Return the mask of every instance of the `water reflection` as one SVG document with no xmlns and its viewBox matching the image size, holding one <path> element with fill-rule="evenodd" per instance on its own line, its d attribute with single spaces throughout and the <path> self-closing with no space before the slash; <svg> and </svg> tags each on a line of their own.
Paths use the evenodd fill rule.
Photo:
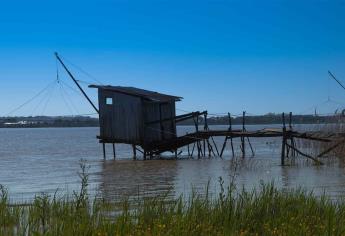
<svg viewBox="0 0 345 236">
<path fill-rule="evenodd" d="M 177 172 L 177 161 L 173 160 L 154 160 L 150 161 L 107 161 L 102 163 L 101 182 L 100 188 L 104 198 L 109 201 L 113 201 L 124 197 L 128 197 L 132 198 L 145 196 L 150 197 L 158 195 L 167 194 L 174 195 L 174 185 Z"/>
</svg>

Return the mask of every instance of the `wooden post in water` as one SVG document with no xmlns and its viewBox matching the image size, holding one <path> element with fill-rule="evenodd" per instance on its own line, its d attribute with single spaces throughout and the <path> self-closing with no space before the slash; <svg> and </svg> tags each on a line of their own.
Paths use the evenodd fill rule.
<svg viewBox="0 0 345 236">
<path fill-rule="evenodd" d="M 103 141 L 102 145 L 103 149 L 103 155 L 105 161 L 106 159 L 106 155 L 105 144 Z"/>
<path fill-rule="evenodd" d="M 231 115 L 232 114 L 228 113 L 229 125 L 229 131 L 232 132 L 232 120 Z M 234 153 L 233 140 L 232 136 L 230 136 L 230 141 L 232 152 L 232 157 L 236 156 L 235 155 Z"/>
<path fill-rule="evenodd" d="M 199 122 L 198 124 L 199 120 L 199 115 L 197 115 L 197 119 L 195 120 L 194 116 L 193 118 L 195 125 L 196 133 L 200 132 L 199 131 Z M 200 159 L 201 151 L 201 146 L 200 148 L 201 144 L 200 146 L 200 141 L 198 138 L 197 142 L 198 158 L 199 159 Z"/>
<path fill-rule="evenodd" d="M 133 160 L 136 160 L 137 159 L 136 150 L 136 145 L 134 144 L 132 145 L 133 153 Z"/>
<path fill-rule="evenodd" d="M 151 151 L 149 152 L 150 160 L 154 159 L 153 158 L 153 153 Z"/>
<path fill-rule="evenodd" d="M 204 131 L 208 130 L 207 129 L 207 113 L 204 113 Z M 203 155 L 205 158 L 206 154 L 206 141 L 204 137 L 203 139 Z"/>
<path fill-rule="evenodd" d="M 284 166 L 285 162 L 285 157 L 286 135 L 286 130 L 285 119 L 285 115 L 283 111 L 282 116 L 283 127 L 282 129 L 283 133 L 282 131 L 282 142 L 281 159 L 281 165 Z"/>
<path fill-rule="evenodd" d="M 115 161 L 116 158 L 116 154 L 115 143 L 112 144 L 113 150 L 113 157 Z"/>
<path fill-rule="evenodd" d="M 245 139 L 243 135 L 244 135 L 245 129 L 245 113 L 247 112 L 243 111 L 242 124 L 242 134 L 241 138 L 242 152 L 242 158 L 245 158 Z"/>
<path fill-rule="evenodd" d="M 295 148 L 295 141 L 293 137 L 290 137 L 291 146 L 293 147 L 291 153 L 292 157 L 295 157 L 296 156 L 296 152 L 294 148 Z M 291 133 L 292 131 L 292 112 L 290 112 L 289 115 L 289 129 Z"/>
<path fill-rule="evenodd" d="M 211 152 L 213 152 L 213 149 L 209 141 L 209 137 L 207 140 L 204 139 L 204 153 L 206 157 L 205 143 L 206 140 L 208 150 L 208 156 L 211 157 Z M 206 113 L 208 112 L 204 113 L 204 131 L 208 131 L 209 130 L 207 118 L 208 113 Z"/>
<path fill-rule="evenodd" d="M 147 156 L 147 152 L 144 148 L 143 157 L 143 159 L 146 160 Z"/>
</svg>

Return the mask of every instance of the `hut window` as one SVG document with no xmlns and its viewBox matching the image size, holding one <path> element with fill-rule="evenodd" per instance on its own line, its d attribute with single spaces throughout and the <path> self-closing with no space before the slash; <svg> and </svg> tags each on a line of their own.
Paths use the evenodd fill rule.
<svg viewBox="0 0 345 236">
<path fill-rule="evenodd" d="M 113 99 L 110 97 L 106 97 L 106 105 L 112 105 L 113 103 Z"/>
</svg>

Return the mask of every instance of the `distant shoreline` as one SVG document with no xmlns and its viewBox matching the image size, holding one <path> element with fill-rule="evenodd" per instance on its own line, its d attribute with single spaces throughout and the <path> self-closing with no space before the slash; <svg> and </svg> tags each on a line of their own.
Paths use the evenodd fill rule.
<svg viewBox="0 0 345 236">
<path fill-rule="evenodd" d="M 94 127 L 99 127 L 99 122 L 98 118 L 89 117 L 87 116 L 63 117 L 37 116 L 39 117 L 0 117 L 0 128 L 61 128 Z M 292 124 L 329 124 L 343 122 L 345 118 L 339 115 L 326 116 L 304 115 L 292 116 Z M 282 116 L 279 114 L 266 114 L 268 115 L 254 116 L 245 116 L 245 125 L 257 125 L 282 124 Z M 206 120 L 208 125 L 229 125 L 229 118 L 226 116 L 219 116 L 217 117 L 210 117 Z M 241 115 L 236 117 L 233 117 L 231 121 L 232 125 L 242 125 L 242 119 Z M 187 120 L 177 124 L 177 126 L 194 125 L 193 120 Z M 202 117 L 199 120 L 199 125 L 204 125 L 204 121 Z M 288 126 L 289 123 L 289 117 L 285 116 L 285 121 Z"/>
</svg>

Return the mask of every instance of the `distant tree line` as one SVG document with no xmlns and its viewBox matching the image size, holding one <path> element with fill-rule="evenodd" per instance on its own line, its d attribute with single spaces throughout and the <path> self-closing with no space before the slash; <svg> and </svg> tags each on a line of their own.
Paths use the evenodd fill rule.
<svg viewBox="0 0 345 236">
<path fill-rule="evenodd" d="M 340 121 L 344 121 L 344 117 L 339 115 L 335 116 L 334 115 L 330 116 L 326 116 L 304 115 L 292 115 L 292 124 L 307 124 L 330 123 L 336 123 Z M 251 124 L 282 124 L 283 120 L 281 114 L 268 113 L 270 114 L 263 115 L 249 116 L 245 116 L 245 123 L 250 125 Z M 207 118 L 208 125 L 229 125 L 229 120 L 228 116 L 218 116 L 216 117 L 211 117 Z M 242 124 L 243 119 L 242 116 L 231 117 L 231 124 L 236 125 Z M 177 124 L 182 125 L 194 125 L 194 120 L 188 120 Z M 289 122 L 289 114 L 285 114 L 285 121 L 287 125 Z M 199 120 L 199 124 L 204 124 L 204 118 L 200 116 Z"/>
<path fill-rule="evenodd" d="M 50 127 L 99 127 L 99 122 L 98 118 L 85 116 L 65 117 L 37 116 L 35 116 L 37 117 L 0 117 L 0 128 L 27 128 Z M 340 121 L 345 121 L 344 117 L 340 115 L 326 116 L 304 115 L 292 115 L 292 124 L 307 124 L 330 123 L 336 123 Z M 269 113 L 265 115 L 249 116 L 245 116 L 245 123 L 249 125 L 252 124 L 282 124 L 282 115 L 280 114 Z M 228 116 L 218 116 L 216 117 L 209 117 L 207 121 L 209 125 L 228 125 L 229 121 Z M 242 116 L 232 117 L 231 121 L 233 125 L 237 125 L 242 124 Z M 178 125 L 194 125 L 194 120 L 186 120 L 177 124 Z M 199 121 L 200 125 L 204 124 L 204 118 L 200 116 Z M 287 125 L 289 122 L 289 115 L 286 113 L 285 119 Z"/>
<path fill-rule="evenodd" d="M 99 127 L 99 122 L 98 118 L 88 117 L 84 116 L 66 117 L 60 117 L 40 116 L 35 117 L 0 117 L 0 128 L 29 128 L 52 127 Z"/>
</svg>

